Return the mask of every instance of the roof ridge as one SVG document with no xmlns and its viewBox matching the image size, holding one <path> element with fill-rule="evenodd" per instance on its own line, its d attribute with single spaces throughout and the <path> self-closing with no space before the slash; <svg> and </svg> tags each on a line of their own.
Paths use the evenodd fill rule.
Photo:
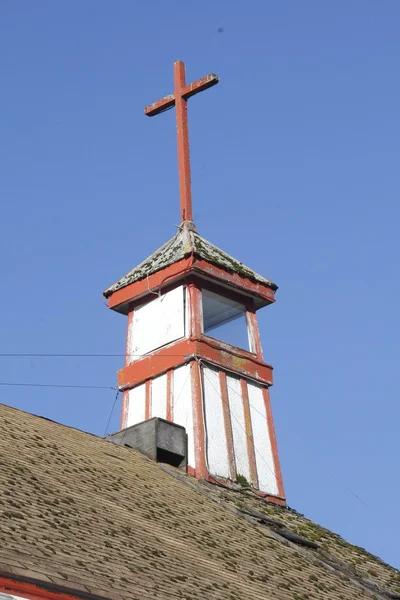
<svg viewBox="0 0 400 600">
<path fill-rule="evenodd" d="M 64 428 L 76 431 L 90 436 L 99 439 L 106 439 L 102 436 L 99 436 L 91 432 L 86 431 L 70 425 L 56 421 L 45 416 L 33 413 L 27 411 L 10 405 L 0 401 L 0 406 L 6 407 L 12 411 L 17 413 L 21 413 L 40 420 L 47 421 L 54 424 Z"/>
</svg>

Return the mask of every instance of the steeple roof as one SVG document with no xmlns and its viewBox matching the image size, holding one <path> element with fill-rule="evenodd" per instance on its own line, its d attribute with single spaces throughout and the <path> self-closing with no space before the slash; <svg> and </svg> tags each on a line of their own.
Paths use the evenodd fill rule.
<svg viewBox="0 0 400 600">
<path fill-rule="evenodd" d="M 236 273 L 273 290 L 277 290 L 277 285 L 243 264 L 198 234 L 193 223 L 186 221 L 180 227 L 176 235 L 123 277 L 117 282 L 104 291 L 104 295 L 107 299 L 111 294 L 135 282 L 145 278 L 191 255 L 204 260 L 230 273 Z"/>
</svg>

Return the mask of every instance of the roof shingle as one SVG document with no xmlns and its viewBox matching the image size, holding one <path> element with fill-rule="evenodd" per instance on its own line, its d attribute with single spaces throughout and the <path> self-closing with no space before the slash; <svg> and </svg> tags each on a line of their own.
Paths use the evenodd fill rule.
<svg viewBox="0 0 400 600">
<path fill-rule="evenodd" d="M 347 543 L 339 537 L 290 510 L 268 504 L 246 492 L 239 492 L 199 482 L 171 468 L 153 462 L 132 449 L 115 445 L 103 439 L 0 404 L 1 469 L 0 500 L 0 571 L 23 575 L 114 599 L 253 599 L 300 600 L 323 597 L 327 600 L 385 598 L 385 590 L 400 588 L 400 573 L 366 552 Z M 286 539 L 283 527 L 317 543 L 320 548 L 314 549 Z"/>
</svg>

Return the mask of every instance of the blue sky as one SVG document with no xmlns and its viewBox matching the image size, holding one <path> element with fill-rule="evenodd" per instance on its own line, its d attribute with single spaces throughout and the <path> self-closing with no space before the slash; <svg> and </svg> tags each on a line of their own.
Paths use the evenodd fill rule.
<svg viewBox="0 0 400 600">
<path fill-rule="evenodd" d="M 189 81 L 215 71 L 221 84 L 189 101 L 194 211 L 198 232 L 279 285 L 276 304 L 259 313 L 265 358 L 276 367 L 272 399 L 287 495 L 291 506 L 398 567 L 399 423 L 398 389 L 399 311 L 399 109 L 400 5 L 396 0 L 296 1 L 203 2 L 61 1 L 3 0 L 0 4 L 0 114 L 1 208 L 0 233 L 2 292 L 0 322 L 0 353 L 123 354 L 126 319 L 105 309 L 101 292 L 174 234 L 179 217 L 174 115 L 172 111 L 153 119 L 144 118 L 143 107 L 172 91 L 172 63 L 184 59 Z M 116 394 L 110 389 L 62 389 L 1 386 L 2 402 L 102 435 Z M 123 357 L 4 357 L 0 357 L 0 381 L 113 386 Z M 349 488 L 373 508 L 369 510 L 345 490 Z M 109 428 L 117 429 L 119 405 Z"/>
</svg>

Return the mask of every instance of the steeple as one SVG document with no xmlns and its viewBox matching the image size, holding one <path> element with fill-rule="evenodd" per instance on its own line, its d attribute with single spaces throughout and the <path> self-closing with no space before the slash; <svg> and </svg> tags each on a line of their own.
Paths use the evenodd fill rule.
<svg viewBox="0 0 400 600">
<path fill-rule="evenodd" d="M 145 108 L 145 115 L 152 116 L 176 106 L 181 218 L 182 222 L 175 236 L 134 269 L 104 292 L 110 308 L 128 316 L 125 366 L 118 372 L 118 383 L 123 393 L 121 429 L 154 417 L 160 417 L 184 426 L 188 436 L 188 471 L 199 479 L 248 482 L 255 492 L 277 503 L 285 504 L 285 499 L 268 389 L 273 383 L 271 366 L 264 361 L 256 314 L 257 310 L 274 302 L 277 286 L 241 263 L 200 236 L 193 222 L 190 177 L 187 101 L 189 97 L 218 83 L 218 78 L 212 74 L 186 86 L 184 64 L 178 60 L 174 65 L 174 93 Z"/>
</svg>

